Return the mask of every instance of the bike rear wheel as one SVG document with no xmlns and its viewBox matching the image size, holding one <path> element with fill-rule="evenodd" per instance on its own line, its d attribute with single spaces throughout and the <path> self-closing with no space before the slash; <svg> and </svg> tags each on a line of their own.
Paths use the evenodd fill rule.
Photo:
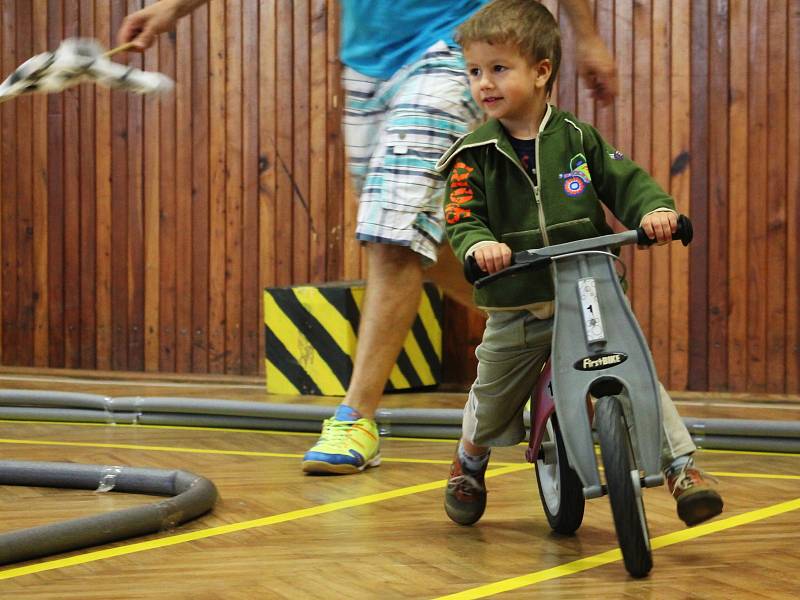
<svg viewBox="0 0 800 600">
<path fill-rule="evenodd" d="M 615 526 L 626 569 L 633 577 L 645 577 L 652 568 L 652 556 L 640 484 L 640 474 L 634 460 L 630 440 L 622 407 L 618 397 L 609 396 L 598 400 L 596 407 L 596 422 L 610 503 Z"/>
<path fill-rule="evenodd" d="M 576 472 L 570 467 L 556 415 L 554 414 L 547 420 L 540 455 L 534 463 L 541 502 L 550 527 L 558 533 L 567 535 L 575 532 L 581 525 L 584 513 L 585 501 L 582 484 Z"/>
</svg>

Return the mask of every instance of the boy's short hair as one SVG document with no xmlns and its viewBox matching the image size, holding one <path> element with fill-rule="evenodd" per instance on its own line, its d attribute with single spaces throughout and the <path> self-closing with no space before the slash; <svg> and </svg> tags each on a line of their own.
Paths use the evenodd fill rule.
<svg viewBox="0 0 800 600">
<path fill-rule="evenodd" d="M 561 58 L 560 30 L 554 16 L 546 7 L 536 0 L 495 0 L 486 5 L 456 29 L 455 41 L 463 48 L 473 43 L 484 42 L 491 44 L 511 44 L 517 47 L 520 53 L 532 64 L 548 58 L 552 66 L 552 72 L 546 90 L 549 95 L 556 78 Z"/>
</svg>

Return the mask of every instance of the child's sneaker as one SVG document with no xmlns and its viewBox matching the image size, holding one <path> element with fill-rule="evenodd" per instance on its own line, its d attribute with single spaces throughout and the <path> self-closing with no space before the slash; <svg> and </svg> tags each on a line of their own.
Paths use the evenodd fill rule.
<svg viewBox="0 0 800 600">
<path fill-rule="evenodd" d="M 357 413 L 342 404 L 333 417 L 325 420 L 319 440 L 303 457 L 303 471 L 309 473 L 323 473 L 344 474 L 357 473 L 368 467 L 378 466 L 381 461 L 379 450 L 379 434 L 375 420 L 357 417 Z"/>
<path fill-rule="evenodd" d="M 462 525 L 472 525 L 480 519 L 485 510 L 487 493 L 485 485 L 484 477 L 488 464 L 488 460 L 484 461 L 482 466 L 476 471 L 469 470 L 460 458 L 457 448 L 455 456 L 451 465 L 450 474 L 446 489 L 445 502 L 445 509 L 448 516 L 455 522 Z"/>
<path fill-rule="evenodd" d="M 706 480 L 701 470 L 694 466 L 694 460 L 690 458 L 683 466 L 674 471 L 668 472 L 667 479 L 668 489 L 677 502 L 678 516 L 689 526 L 693 526 L 708 520 L 722 512 L 723 502 L 721 497 Z M 715 480 L 707 475 L 709 479 Z"/>
</svg>

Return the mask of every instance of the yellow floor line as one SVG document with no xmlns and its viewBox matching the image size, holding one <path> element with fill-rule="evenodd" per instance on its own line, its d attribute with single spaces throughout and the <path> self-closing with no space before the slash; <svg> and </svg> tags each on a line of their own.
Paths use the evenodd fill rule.
<svg viewBox="0 0 800 600">
<path fill-rule="evenodd" d="M 469 600 L 483 598 L 537 584 L 546 581 L 567 576 L 599 567 L 623 559 L 618 548 L 551 568 L 493 583 L 437 598 L 436 600 Z M 800 509 L 800 497 L 793 500 L 691 528 L 660 536 L 651 540 L 652 549 L 662 548 L 761 520 L 785 513 Z"/>
<path fill-rule="evenodd" d="M 269 526 L 291 521 L 325 514 L 340 510 L 396 499 L 401 497 L 443 488 L 446 484 L 446 479 L 412 486 L 389 491 L 287 512 L 267 517 L 156 539 L 78 555 L 0 571 L 0 580 L 10 579 L 36 573 L 73 566 L 144 551 L 167 547 L 183 543 L 256 528 Z M 486 472 L 486 478 L 500 476 L 527 468 L 526 464 L 490 469 Z"/>
<path fill-rule="evenodd" d="M 160 446 L 129 444 L 89 442 L 69 442 L 45 440 L 0 439 L 0 444 L 35 445 L 96 448 L 167 452 L 191 453 L 202 454 L 249 456 L 279 458 L 303 459 L 303 454 L 232 450 Z M 383 462 L 391 462 L 405 464 L 451 465 L 451 459 L 426 459 L 381 457 Z M 528 463 L 493 461 L 492 466 L 498 467 L 527 465 Z"/>
</svg>

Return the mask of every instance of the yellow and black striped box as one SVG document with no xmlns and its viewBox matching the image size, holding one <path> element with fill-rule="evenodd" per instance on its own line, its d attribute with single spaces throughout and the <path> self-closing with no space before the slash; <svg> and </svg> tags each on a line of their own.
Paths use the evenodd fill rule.
<svg viewBox="0 0 800 600">
<path fill-rule="evenodd" d="M 266 384 L 268 393 L 343 396 L 349 384 L 353 368 L 361 306 L 365 290 L 364 282 L 338 282 L 329 284 L 268 288 L 264 292 L 264 312 L 266 335 Z M 386 391 L 421 388 L 438 384 L 441 378 L 442 335 L 442 293 L 434 283 L 426 282 L 416 318 L 387 384 Z"/>
</svg>

